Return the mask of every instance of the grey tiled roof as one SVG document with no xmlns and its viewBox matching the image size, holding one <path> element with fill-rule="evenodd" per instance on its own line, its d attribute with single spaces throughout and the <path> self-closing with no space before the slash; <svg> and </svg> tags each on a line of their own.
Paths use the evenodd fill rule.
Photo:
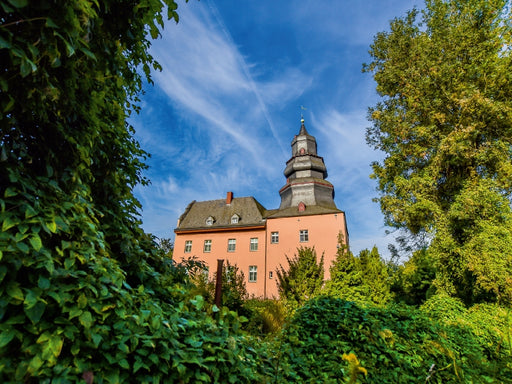
<svg viewBox="0 0 512 384">
<path fill-rule="evenodd" d="M 183 214 L 180 218 L 177 230 L 207 229 L 237 227 L 264 225 L 265 221 L 266 210 L 257 200 L 252 197 L 242 197 L 238 198 L 234 198 L 228 206 L 225 199 L 214 200 L 198 202 L 194 201 L 188 206 Z M 239 215 L 239 220 L 238 224 L 231 224 L 231 219 L 234 214 Z M 210 216 L 214 218 L 214 223 L 207 226 L 206 221 Z"/>
<path fill-rule="evenodd" d="M 341 213 L 344 212 L 334 207 L 326 207 L 318 205 L 307 205 L 305 211 L 301 212 L 298 211 L 298 207 L 291 207 L 283 209 L 278 209 L 267 211 L 266 218 L 293 217 L 302 216 L 316 215 L 336 213 Z"/>
</svg>

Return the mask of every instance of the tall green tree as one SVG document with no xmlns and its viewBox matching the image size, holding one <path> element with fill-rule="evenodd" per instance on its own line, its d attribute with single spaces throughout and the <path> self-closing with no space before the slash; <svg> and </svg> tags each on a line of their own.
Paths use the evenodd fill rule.
<svg viewBox="0 0 512 384">
<path fill-rule="evenodd" d="M 431 255 L 429 251 L 425 249 L 414 251 L 411 258 L 401 265 L 396 265 L 392 274 L 392 279 L 391 290 L 394 294 L 396 301 L 406 303 L 410 305 L 419 305 L 425 302 L 431 296 L 435 293 L 435 288 L 432 283 L 436 276 L 436 260 Z"/>
<path fill-rule="evenodd" d="M 157 37 L 166 17 L 178 20 L 174 0 L 40 0 L 0 0 L 0 374 L 0 382 L 78 382 L 82 380 L 108 383 L 131 382 L 213 382 L 232 375 L 248 381 L 253 374 L 247 366 L 251 359 L 239 359 L 237 353 L 245 353 L 229 331 L 230 315 L 225 315 L 222 327 L 204 313 L 202 297 L 189 300 L 182 290 L 170 285 L 171 264 L 158 250 L 153 238 L 140 229 L 139 204 L 132 194 L 133 185 L 146 182 L 142 175 L 146 154 L 132 137 L 133 130 L 125 120 L 134 111 L 143 80 L 157 64 L 148 53 L 151 39 Z"/>
<path fill-rule="evenodd" d="M 373 175 L 378 181 L 380 205 L 389 226 L 407 229 L 411 235 L 425 235 L 431 240 L 431 254 L 439 260 L 436 283 L 441 288 L 469 303 L 482 300 L 494 300 L 506 303 L 512 302 L 510 283 L 512 272 L 512 214 L 510 206 L 512 187 L 512 106 L 511 67 L 512 31 L 510 2 L 503 0 L 427 0 L 423 11 L 411 10 L 405 17 L 392 20 L 390 31 L 378 33 L 370 50 L 372 61 L 363 67 L 365 71 L 373 73 L 382 101 L 368 111 L 373 125 L 367 130 L 367 142 L 385 153 L 384 161 L 373 163 Z"/>
<path fill-rule="evenodd" d="M 324 283 L 324 258 L 323 253 L 319 259 L 314 248 L 304 247 L 299 247 L 293 258 L 286 257 L 288 266 L 280 265 L 276 271 L 277 279 L 277 285 L 280 298 L 285 300 L 293 307 L 301 306 L 308 300 L 319 294 Z"/>
<path fill-rule="evenodd" d="M 330 295 L 351 301 L 380 304 L 384 304 L 389 301 L 391 297 L 390 288 L 390 279 L 388 267 L 380 255 L 377 248 L 373 247 L 371 251 L 367 249 L 361 251 L 357 257 L 353 255 L 350 251 L 340 249 L 334 262 L 330 269 L 330 280 L 326 282 L 325 292 Z"/>
</svg>

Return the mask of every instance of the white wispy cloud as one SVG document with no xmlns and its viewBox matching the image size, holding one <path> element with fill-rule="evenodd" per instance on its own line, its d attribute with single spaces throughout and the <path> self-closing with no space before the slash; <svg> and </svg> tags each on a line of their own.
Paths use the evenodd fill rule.
<svg viewBox="0 0 512 384">
<path fill-rule="evenodd" d="M 267 107 L 267 99 L 272 102 L 293 97 L 289 90 L 297 89 L 296 83 L 309 83 L 306 77 L 296 70 L 291 70 L 276 83 L 258 82 L 251 74 L 251 66 L 239 51 L 212 2 L 208 2 L 189 4 L 181 8 L 180 23 L 174 28 L 168 28 L 164 30 L 162 39 L 156 42 L 152 49 L 152 54 L 161 63 L 163 70 L 154 75 L 155 82 L 171 100 L 204 119 L 203 123 L 211 136 L 218 136 L 219 131 L 225 134 L 239 146 L 252 156 L 252 160 L 264 167 L 263 159 L 255 149 L 262 146 L 262 136 L 270 132 L 279 149 L 284 153 L 283 138 L 278 134 Z"/>
<path fill-rule="evenodd" d="M 413 7 L 409 0 L 391 0 L 385 4 L 377 0 L 361 3 L 329 2 L 325 4 L 306 0 L 299 5 L 291 2 L 253 2 L 244 4 L 228 0 L 204 0 L 179 5 L 180 23 L 167 25 L 160 40 L 154 42 L 151 52 L 163 67 L 162 71 L 152 74 L 156 86 L 144 96 L 141 116 L 131 119 L 142 147 L 153 154 L 147 174 L 152 180 L 150 188 L 136 187 L 136 193 L 143 203 L 144 229 L 161 237 L 171 237 L 177 219 L 191 200 L 206 200 L 223 198 L 228 190 L 234 191 L 236 196 L 254 196 L 268 208 L 276 208 L 279 204 L 278 190 L 285 182 L 282 172 L 290 155 L 290 142 L 299 129 L 300 104 L 308 107 L 305 116 L 308 130 L 317 138 L 320 156 L 324 157 L 331 181 L 335 187 L 338 207 L 346 211 L 354 252 L 377 244 L 382 252 L 391 240 L 384 235 L 383 219 L 378 206 L 370 200 L 376 196 L 375 182 L 369 179 L 371 161 L 378 160 L 380 155 L 365 144 L 364 134 L 366 126 L 366 107 L 377 100 L 370 75 L 361 76 L 361 64 L 368 59 L 367 50 L 373 35 L 387 26 L 388 20 Z"/>
<path fill-rule="evenodd" d="M 357 234 L 351 238 L 351 248 L 356 254 L 362 249 L 377 245 L 381 254 L 387 255 L 387 245 L 393 242 L 392 237 L 386 235 L 383 217 L 378 205 L 371 200 L 377 196 L 376 181 L 369 178 L 371 171 L 370 162 L 378 160 L 379 154 L 366 145 L 365 136 L 366 127 L 370 124 L 365 117 L 365 110 L 356 110 L 343 114 L 336 110 L 330 109 L 312 116 L 312 122 L 316 129 L 319 149 L 325 160 L 329 173 L 329 180 L 336 188 L 336 200 L 340 208 L 345 210 L 350 233 Z M 370 233 L 370 236 L 360 235 Z"/>
<path fill-rule="evenodd" d="M 192 199 L 203 200 L 222 197 L 219 193 L 228 190 L 250 189 L 262 181 L 254 177 L 248 177 L 250 173 L 264 179 L 276 169 L 272 158 L 262 153 L 262 149 L 279 152 L 285 157 L 285 145 L 289 138 L 281 136 L 274 125 L 267 106 L 297 97 L 311 81 L 297 69 L 287 68 L 283 75 L 275 74 L 273 79 L 257 80 L 250 74 L 256 65 L 247 62 L 232 39 L 213 3 L 190 3 L 180 8 L 180 23 L 176 26 L 171 25 L 163 31 L 162 39 L 154 43 L 151 53 L 162 66 L 162 71 L 152 74 L 156 87 L 162 90 L 169 102 L 160 101 L 154 106 L 145 101 L 143 116 L 133 118 L 133 122 L 143 147 L 153 153 L 153 164 L 157 169 L 149 172 L 153 184 L 147 188 L 139 187 L 135 190 L 144 207 L 144 218 L 151 218 L 151 223 L 145 222 L 145 229 L 160 236 L 169 236 L 169 217 L 176 217 Z M 162 118 L 158 108 L 166 108 L 169 104 L 186 121 L 186 127 L 193 127 L 192 132 L 184 133 L 174 127 L 176 121 L 170 122 L 169 127 L 157 122 L 152 126 L 153 119 Z M 179 179 L 158 174 L 167 161 L 171 167 L 183 170 L 185 174 Z"/>
</svg>

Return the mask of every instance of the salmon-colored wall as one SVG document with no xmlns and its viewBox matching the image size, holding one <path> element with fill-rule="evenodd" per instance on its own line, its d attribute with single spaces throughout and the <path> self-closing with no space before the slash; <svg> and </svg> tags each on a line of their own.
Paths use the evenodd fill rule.
<svg viewBox="0 0 512 384">
<path fill-rule="evenodd" d="M 210 279 L 216 271 L 218 259 L 229 260 L 231 265 L 237 265 L 244 274 L 248 293 L 257 297 L 264 297 L 265 271 L 265 228 L 256 230 L 233 230 L 226 232 L 176 233 L 174 251 L 174 256 L 178 261 L 183 257 L 195 256 L 200 260 L 204 261 L 208 265 Z M 249 266 L 257 266 L 257 278 L 256 282 L 249 282 Z M 250 238 L 258 238 L 258 251 L 250 251 Z M 236 239 L 236 248 L 234 252 L 228 252 L 228 239 Z M 203 252 L 204 240 L 212 240 L 211 252 Z M 184 253 L 185 243 L 186 240 L 192 240 L 192 249 L 191 253 Z"/>
<path fill-rule="evenodd" d="M 324 252 L 325 279 L 329 279 L 329 268 L 336 257 L 338 241 L 338 233 L 342 233 L 346 241 L 348 240 L 344 212 L 340 213 L 294 217 L 276 218 L 267 219 L 266 228 L 248 230 L 239 228 L 227 231 L 191 232 L 177 232 L 175 237 L 174 258 L 179 261 L 184 257 L 195 256 L 206 263 L 209 267 L 209 274 L 210 278 L 215 274 L 218 259 L 229 260 L 230 264 L 237 265 L 244 274 L 248 293 L 252 296 L 269 298 L 278 296 L 276 271 L 280 264 L 287 268 L 286 255 L 290 258 L 297 254 L 297 247 L 314 247 L 319 258 Z M 257 266 L 257 282 L 249 282 L 249 266 Z M 258 251 L 250 251 L 250 238 L 258 238 Z M 228 252 L 228 239 L 236 239 L 236 252 Z M 308 230 L 308 242 L 300 242 L 300 230 Z M 211 252 L 203 252 L 204 240 L 212 240 Z M 271 232 L 279 232 L 279 243 L 271 244 Z M 186 240 L 192 240 L 192 249 L 190 253 L 184 253 L 185 244 Z"/>
<path fill-rule="evenodd" d="M 269 275 L 267 272 L 267 297 L 278 296 L 276 281 L 276 271 L 280 265 L 287 266 L 286 256 L 293 258 L 297 253 L 297 249 L 301 247 L 314 247 L 319 259 L 324 252 L 324 257 L 325 279 L 329 279 L 329 268 L 336 257 L 338 241 L 338 234 L 341 232 L 346 240 L 348 237 L 345 226 L 345 220 L 344 213 L 318 215 L 267 219 L 267 271 L 273 271 L 273 278 L 269 279 Z M 300 230 L 308 230 L 308 236 L 309 238 L 307 242 L 300 242 Z M 271 243 L 271 232 L 279 232 L 279 243 L 275 244 Z"/>
</svg>

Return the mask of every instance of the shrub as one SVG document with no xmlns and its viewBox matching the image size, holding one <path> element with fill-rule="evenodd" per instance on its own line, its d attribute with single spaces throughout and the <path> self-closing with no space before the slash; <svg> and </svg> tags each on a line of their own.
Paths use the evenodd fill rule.
<svg viewBox="0 0 512 384">
<path fill-rule="evenodd" d="M 353 303 L 330 297 L 319 297 L 310 301 L 297 311 L 290 324 L 276 342 L 277 349 L 285 352 L 274 356 L 266 363 L 274 369 L 271 374 L 283 381 L 310 383 L 320 382 L 335 383 L 350 379 L 350 375 L 354 376 L 355 367 L 359 367 L 356 380 L 369 383 L 420 383 L 431 382 L 441 383 L 460 382 L 509 382 L 512 378 L 510 363 L 502 356 L 489 356 L 485 347 L 471 329 L 463 324 L 445 324 L 432 319 L 418 309 L 405 306 L 394 306 L 386 308 L 369 307 L 363 308 Z M 354 357 L 348 358 L 352 352 Z"/>
</svg>

